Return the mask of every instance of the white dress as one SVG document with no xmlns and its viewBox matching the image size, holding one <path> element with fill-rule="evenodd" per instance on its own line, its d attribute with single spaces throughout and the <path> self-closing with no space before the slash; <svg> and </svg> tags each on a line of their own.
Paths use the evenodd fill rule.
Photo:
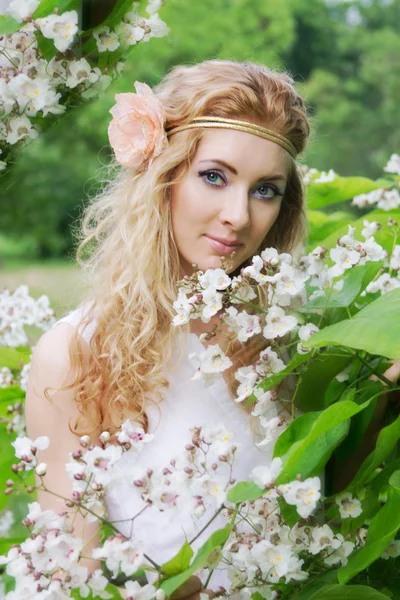
<svg viewBox="0 0 400 600">
<path fill-rule="evenodd" d="M 231 399 L 224 377 L 220 374 L 215 383 L 208 387 L 200 380 L 192 380 L 194 369 L 188 358 L 190 352 L 202 353 L 205 349 L 196 334 L 183 333 L 181 340 L 188 343 L 184 358 L 175 369 L 174 358 L 164 371 L 170 387 L 163 389 L 165 398 L 158 408 L 150 403 L 147 412 L 149 420 L 149 433 L 154 433 L 154 439 L 143 448 L 135 463 L 154 469 L 168 466 L 170 459 L 180 455 L 191 441 L 191 427 L 223 423 L 226 429 L 235 434 L 234 442 L 240 449 L 235 458 L 233 476 L 236 481 L 247 481 L 254 466 L 271 464 L 273 445 L 258 448 L 250 423 L 250 415 Z M 193 518 L 189 511 L 180 513 L 179 522 L 172 521 L 169 514 L 150 506 L 133 524 L 128 521 L 142 509 L 145 503 L 132 491 L 132 484 L 123 475 L 129 471 L 127 461 L 133 461 L 130 452 L 124 453 L 116 465 L 121 475 L 117 485 L 107 492 L 106 503 L 108 520 L 121 522 L 116 524 L 119 530 L 138 544 L 138 548 L 152 558 L 156 563 L 161 564 L 170 559 L 177 553 L 186 539 L 190 541 L 211 517 L 215 511 L 210 509 L 198 520 Z M 218 516 L 193 545 L 194 550 L 200 547 L 213 531 L 228 524 L 225 518 Z M 229 586 L 225 569 L 214 571 L 209 587 L 216 589 L 218 585 Z M 55 323 L 66 322 L 76 326 L 81 315 L 81 307 Z M 82 333 L 83 338 L 88 342 L 95 329 L 95 323 L 91 323 Z"/>
</svg>

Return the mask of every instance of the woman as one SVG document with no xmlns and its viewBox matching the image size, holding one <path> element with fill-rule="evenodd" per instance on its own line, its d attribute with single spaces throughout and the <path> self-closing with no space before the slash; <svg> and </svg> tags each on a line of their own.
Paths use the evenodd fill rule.
<svg viewBox="0 0 400 600">
<path fill-rule="evenodd" d="M 275 246 L 280 253 L 293 250 L 303 236 L 303 190 L 295 159 L 305 146 L 310 130 L 305 107 L 289 76 L 255 64 L 213 60 L 193 66 L 176 66 L 155 89 L 155 97 L 147 86 L 136 84 L 137 94 L 122 94 L 117 99 L 109 134 L 118 162 L 125 166 L 86 210 L 77 258 L 91 276 L 92 286 L 85 303 L 43 335 L 35 348 L 27 393 L 26 412 L 29 437 L 47 435 L 52 442 L 48 451 L 41 453 L 40 459 L 47 463 L 46 486 L 66 498 L 71 496 L 71 484 L 63 469 L 70 453 L 79 447 L 79 435 L 88 434 L 95 443 L 102 431 L 114 432 L 127 417 L 134 420 L 156 436 L 141 455 L 141 463 L 152 468 L 162 465 L 191 441 L 190 427 L 221 422 L 236 434 L 243 451 L 236 464 L 235 479 L 247 479 L 251 468 L 272 459 L 270 452 L 263 453 L 255 446 L 249 414 L 233 400 L 237 383 L 232 376 L 238 367 L 252 363 L 265 343 L 257 336 L 244 346 L 238 342 L 229 353 L 234 366 L 207 389 L 202 381 L 192 379 L 193 369 L 186 356 L 191 352 L 202 352 L 206 343 L 217 344 L 226 350 L 228 336 L 222 326 L 217 334 L 212 328 L 218 321 L 218 314 L 205 324 L 195 320 L 183 328 L 172 327 L 178 280 L 192 273 L 195 265 L 202 270 L 221 267 L 222 259 L 231 259 L 226 272 L 234 276 L 266 247 Z M 158 563 L 170 558 L 195 531 L 188 515 L 182 515 L 182 529 L 168 524 L 161 513 L 152 509 L 136 522 L 131 536 Z M 108 519 L 121 521 L 121 531 L 129 537 L 132 527 L 122 523 L 141 508 L 133 502 L 128 481 L 124 481 L 107 496 Z M 74 532 L 97 545 L 96 524 L 85 527 L 77 517 Z M 43 491 L 40 497 L 41 507 L 63 510 L 63 502 Z M 190 595 L 199 588 L 194 579 L 179 594 Z M 223 572 L 212 577 L 212 587 L 227 583 Z M 130 466 L 123 463 L 124 455 L 119 466 L 122 472 Z M 209 335 L 198 339 L 204 329 Z M 82 257 L 89 246 L 89 256 Z"/>
</svg>

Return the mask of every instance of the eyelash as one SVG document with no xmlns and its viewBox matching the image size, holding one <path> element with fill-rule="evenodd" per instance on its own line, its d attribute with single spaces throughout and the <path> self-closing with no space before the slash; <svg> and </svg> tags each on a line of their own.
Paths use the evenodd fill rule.
<svg viewBox="0 0 400 600">
<path fill-rule="evenodd" d="M 198 173 L 205 183 L 213 187 L 220 187 L 220 186 L 207 180 L 206 177 L 207 175 L 214 174 L 219 177 L 226 183 L 225 179 L 221 173 L 215 170 L 209 170 L 205 171 L 202 171 Z M 275 193 L 275 196 L 273 198 L 266 196 L 260 195 L 260 197 L 264 199 L 271 200 L 278 196 L 283 196 L 283 195 L 276 186 L 272 184 L 267 183 L 262 185 L 256 189 L 259 189 L 263 187 L 272 189 Z"/>
</svg>

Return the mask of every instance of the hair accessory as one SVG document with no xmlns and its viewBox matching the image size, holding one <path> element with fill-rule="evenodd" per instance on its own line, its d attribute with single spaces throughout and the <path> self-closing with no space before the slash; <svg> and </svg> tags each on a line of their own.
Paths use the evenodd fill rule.
<svg viewBox="0 0 400 600">
<path fill-rule="evenodd" d="M 140 170 L 152 163 L 153 159 L 159 155 L 168 144 L 164 124 L 166 116 L 164 107 L 147 84 L 135 82 L 136 93 L 122 93 L 115 96 L 117 103 L 109 110 L 113 116 L 108 129 L 109 140 L 115 154 L 116 160 L 123 165 Z"/>
<path fill-rule="evenodd" d="M 167 135 L 169 136 L 180 131 L 195 128 L 210 128 L 233 129 L 254 134 L 274 142 L 278 144 L 290 153 L 294 159 L 297 155 L 297 151 L 295 147 L 289 139 L 274 131 L 258 125 L 245 121 L 227 118 L 223 118 L 210 116 L 205 116 L 192 119 L 189 123 L 167 129 Z"/>
</svg>

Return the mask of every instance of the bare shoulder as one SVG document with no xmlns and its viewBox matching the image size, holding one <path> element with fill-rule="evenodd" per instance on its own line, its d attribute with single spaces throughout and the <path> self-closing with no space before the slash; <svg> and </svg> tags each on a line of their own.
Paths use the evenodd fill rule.
<svg viewBox="0 0 400 600">
<path fill-rule="evenodd" d="M 34 348 L 28 380 L 25 409 L 28 433 L 29 437 L 33 438 L 40 435 L 49 435 L 43 431 L 50 428 L 61 429 L 68 428 L 68 422 L 79 415 L 75 400 L 75 389 L 62 390 L 58 389 L 75 382 L 76 374 L 72 368 L 69 349 L 76 336 L 76 330 L 74 326 L 68 323 L 60 323 L 42 335 Z M 84 360 L 84 369 L 87 365 L 90 354 L 90 348 L 86 341 L 79 337 Z"/>
</svg>

